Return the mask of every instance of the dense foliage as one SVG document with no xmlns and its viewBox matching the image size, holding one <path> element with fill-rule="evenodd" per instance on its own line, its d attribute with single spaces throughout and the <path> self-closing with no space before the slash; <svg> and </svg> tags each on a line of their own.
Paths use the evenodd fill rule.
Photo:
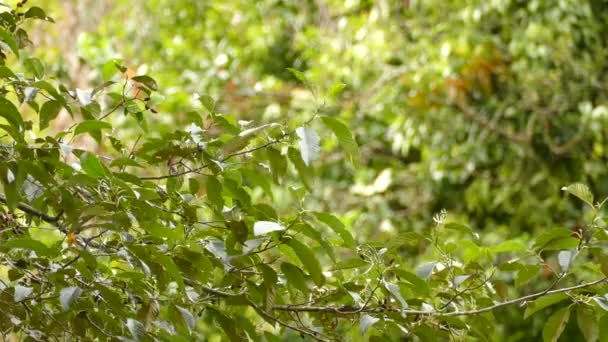
<svg viewBox="0 0 608 342">
<path fill-rule="evenodd" d="M 0 7 L 0 328 L 4 340 L 188 341 L 193 340 L 400 340 L 445 341 L 608 340 L 608 239 L 603 196 L 608 193 L 606 162 L 608 6 L 602 1 L 304 1 L 190 1 L 184 0 L 47 2 L 42 8 L 23 0 Z M 74 38 L 78 51 L 61 45 Z"/>
</svg>

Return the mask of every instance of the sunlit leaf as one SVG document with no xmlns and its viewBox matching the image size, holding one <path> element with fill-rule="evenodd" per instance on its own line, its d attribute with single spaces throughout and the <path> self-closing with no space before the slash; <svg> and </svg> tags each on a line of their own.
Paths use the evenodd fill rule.
<svg viewBox="0 0 608 342">
<path fill-rule="evenodd" d="M 587 185 L 580 183 L 575 183 L 568 186 L 562 188 L 562 190 L 566 191 L 580 199 L 592 207 L 594 206 L 593 203 L 594 197 Z"/>
<path fill-rule="evenodd" d="M 306 165 L 306 166 L 310 166 L 311 162 L 316 159 L 319 151 L 319 145 L 320 139 L 316 132 L 312 128 L 308 127 L 300 127 L 295 130 L 300 140 L 300 151 L 302 159 Z"/>
<path fill-rule="evenodd" d="M 20 302 L 27 298 L 32 294 L 34 289 L 31 287 L 22 286 L 20 285 L 16 285 L 14 289 L 14 301 L 16 302 Z"/>
<path fill-rule="evenodd" d="M 106 176 L 106 170 L 105 168 L 96 156 L 88 152 L 86 152 L 81 155 L 80 160 L 80 164 L 84 172 L 90 176 L 97 178 L 101 177 Z"/>
<path fill-rule="evenodd" d="M 82 291 L 79 287 L 75 286 L 70 286 L 72 287 L 63 288 L 60 292 L 60 301 L 63 311 L 68 311 L 72 303 L 77 300 L 80 296 L 82 292 Z"/>
<path fill-rule="evenodd" d="M 381 319 L 365 314 L 360 318 L 359 325 L 359 331 L 361 336 L 365 335 L 370 328 Z"/>
<path fill-rule="evenodd" d="M 278 223 L 269 221 L 258 221 L 254 223 L 253 232 L 254 230 L 254 236 L 258 236 L 267 234 L 271 232 L 284 230 L 285 228 L 284 226 Z"/>
</svg>

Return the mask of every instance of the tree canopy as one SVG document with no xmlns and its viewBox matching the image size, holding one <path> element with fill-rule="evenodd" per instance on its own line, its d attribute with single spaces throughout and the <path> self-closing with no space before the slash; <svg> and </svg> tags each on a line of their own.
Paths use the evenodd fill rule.
<svg viewBox="0 0 608 342">
<path fill-rule="evenodd" d="M 608 142 L 608 7 L 603 0 L 497 1 L 335 0 L 295 1 L 82 0 L 61 2 L 19 0 L 0 4 L 0 334 L 6 341 L 394 341 L 608 341 L 608 235 L 606 213 Z"/>
</svg>

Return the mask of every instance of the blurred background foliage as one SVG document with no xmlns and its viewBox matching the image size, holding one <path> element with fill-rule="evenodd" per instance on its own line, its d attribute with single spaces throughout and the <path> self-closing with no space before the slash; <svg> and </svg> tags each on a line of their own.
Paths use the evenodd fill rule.
<svg viewBox="0 0 608 342">
<path fill-rule="evenodd" d="M 426 235 L 434 214 L 445 208 L 452 219 L 470 224 L 486 244 L 514 238 L 527 242 L 530 236 L 554 227 L 573 228 L 583 220 L 582 205 L 567 198 L 559 188 L 573 182 L 588 183 L 595 194 L 608 194 L 607 160 L 608 144 L 608 2 L 601 0 L 466 0 L 308 0 L 304 1 L 94 0 L 64 1 L 36 0 L 58 24 L 34 27 L 32 36 L 39 56 L 44 56 L 56 77 L 81 88 L 104 82 L 103 64 L 118 58 L 135 74 L 150 74 L 160 83 L 159 114 L 151 117 L 147 128 L 151 134 L 189 125 L 189 108 L 198 106 L 192 94 L 213 96 L 220 112 L 229 113 L 243 120 L 305 122 L 316 112 L 342 117 L 354 133 L 361 150 L 361 163 L 354 166 L 343 158 L 330 131 L 316 126 L 322 138 L 322 158 L 315 163 L 317 178 L 312 196 L 306 197 L 306 206 L 339 214 L 363 242 L 370 237 L 390 244 L 411 231 Z M 516 307 L 495 315 L 499 322 L 496 333 L 508 340 L 537 340 L 546 317 L 539 315 L 523 321 Z M 426 246 L 413 243 L 401 248 L 402 259 L 413 265 L 425 260 L 428 253 Z M 142 129 L 133 119 L 118 116 L 114 119 L 136 138 Z M 347 85 L 341 95 L 331 96 L 328 91 L 337 81 Z M 541 275 L 527 285 L 532 289 L 542 289 L 546 281 Z M 299 69 L 310 82 L 302 84 L 287 68 Z M 277 205 L 289 205 L 278 194 Z"/>
</svg>

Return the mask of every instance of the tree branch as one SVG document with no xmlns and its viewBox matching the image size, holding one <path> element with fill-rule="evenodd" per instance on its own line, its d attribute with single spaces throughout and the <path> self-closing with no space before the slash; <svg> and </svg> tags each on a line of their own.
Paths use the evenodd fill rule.
<svg viewBox="0 0 608 342">
<path fill-rule="evenodd" d="M 139 177 L 139 179 L 144 180 L 160 180 L 169 178 L 182 176 L 187 174 L 194 173 L 198 172 L 215 164 L 216 163 L 207 163 L 195 168 L 187 170 L 173 174 L 169 174 L 158 176 Z M 288 136 L 292 133 L 286 133 L 280 137 L 276 139 L 261 145 L 248 150 L 232 153 L 217 162 L 222 163 L 234 157 L 245 154 L 253 152 L 267 147 L 280 142 L 287 136 Z"/>
<path fill-rule="evenodd" d="M 29 214 L 37 217 L 48 223 L 56 225 L 62 214 L 62 213 L 54 217 L 42 212 L 35 208 L 27 204 L 23 203 L 18 203 L 17 207 L 22 211 Z M 0 194 L 0 202 L 7 204 L 7 200 L 4 194 Z"/>
<path fill-rule="evenodd" d="M 249 299 L 248 297 L 244 296 L 245 299 L 250 306 L 256 310 L 256 312 L 265 318 L 273 321 L 287 328 L 308 336 L 318 341 L 326 342 L 331 340 L 331 339 L 318 332 L 314 331 L 309 331 L 309 329 L 303 329 L 293 325 L 286 323 L 275 317 L 270 314 L 264 310 L 258 305 Z"/>
<path fill-rule="evenodd" d="M 395 308 L 373 307 L 351 307 L 345 308 L 331 307 L 309 306 L 275 305 L 273 309 L 279 311 L 302 312 L 309 312 L 332 313 L 342 315 L 350 315 L 362 312 L 373 313 L 379 313 L 387 311 L 400 312 L 404 314 L 421 315 L 439 317 L 477 315 L 504 307 L 534 299 L 545 295 L 568 292 L 589 287 L 603 283 L 608 281 L 608 276 L 601 279 L 586 283 L 554 290 L 544 290 L 536 293 L 499 303 L 494 305 L 479 309 L 464 311 L 443 312 L 414 310 L 400 310 Z"/>
</svg>

